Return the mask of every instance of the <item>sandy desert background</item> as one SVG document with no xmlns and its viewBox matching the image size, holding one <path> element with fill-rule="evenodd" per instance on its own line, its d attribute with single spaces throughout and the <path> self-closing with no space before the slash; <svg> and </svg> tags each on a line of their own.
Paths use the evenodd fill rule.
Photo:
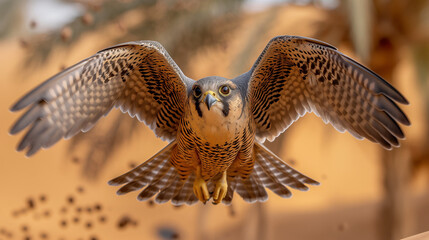
<svg viewBox="0 0 429 240">
<path fill-rule="evenodd" d="M 0 99 L 0 183 L 0 239 L 399 239 L 429 230 L 429 147 L 428 143 L 429 67 L 429 3 L 425 1 L 343 1 L 275 1 L 271 4 L 262 4 L 258 1 L 208 1 L 68 0 L 59 2 L 76 9 L 76 16 L 66 23 L 49 29 L 37 20 L 37 14 L 26 16 L 36 1 L 4 1 L 0 3 Z M 136 201 L 137 193 L 120 196 L 115 195 L 117 188 L 107 185 L 107 181 L 121 174 L 149 158 L 167 144 L 156 137 L 145 125 L 114 110 L 91 131 L 60 142 L 48 150 L 43 150 L 29 159 L 14 149 L 24 133 L 12 136 L 7 132 L 20 113 L 10 113 L 9 108 L 19 97 L 54 74 L 106 47 L 122 42 L 143 39 L 157 40 L 163 44 L 187 76 L 196 79 L 211 75 L 218 75 L 231 78 L 249 69 L 269 40 L 276 35 L 297 35 L 317 38 L 337 46 L 339 50 L 373 69 L 403 93 L 411 104 L 401 107 L 411 120 L 412 126 L 403 128 L 407 138 L 401 142 L 401 148 L 387 151 L 367 140 L 359 141 L 347 133 L 341 134 L 313 114 L 308 114 L 292 125 L 276 142 L 268 144 L 282 159 L 307 175 L 321 182 L 321 186 L 312 186 L 308 192 L 293 191 L 293 198 L 283 199 L 271 193 L 267 202 L 255 204 L 247 204 L 236 194 L 232 206 L 197 205 L 176 207 L 169 203 L 161 205 Z"/>
</svg>

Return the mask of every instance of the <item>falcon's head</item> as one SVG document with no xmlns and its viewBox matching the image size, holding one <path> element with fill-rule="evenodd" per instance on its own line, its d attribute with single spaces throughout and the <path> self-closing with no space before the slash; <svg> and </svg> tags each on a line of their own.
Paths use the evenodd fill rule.
<svg viewBox="0 0 429 240">
<path fill-rule="evenodd" d="M 189 102 L 192 113 L 204 119 L 213 118 L 217 119 L 218 118 L 237 119 L 240 117 L 243 105 L 243 99 L 239 89 L 235 83 L 228 79 L 215 76 L 214 76 L 201 79 L 195 82 L 189 95 Z"/>
</svg>

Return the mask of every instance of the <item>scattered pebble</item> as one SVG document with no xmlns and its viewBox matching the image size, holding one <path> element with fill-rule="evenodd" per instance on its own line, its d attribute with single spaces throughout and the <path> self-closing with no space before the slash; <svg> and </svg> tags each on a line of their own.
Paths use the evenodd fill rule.
<svg viewBox="0 0 429 240">
<path fill-rule="evenodd" d="M 86 210 L 88 213 L 92 213 L 92 208 L 91 207 L 87 207 Z"/>
<path fill-rule="evenodd" d="M 50 217 L 51 214 L 49 210 L 45 210 L 43 213 L 44 216 L 46 217 Z"/>
<path fill-rule="evenodd" d="M 74 197 L 73 196 L 69 196 L 67 199 L 67 201 L 69 204 L 73 204 L 75 201 Z"/>
<path fill-rule="evenodd" d="M 69 41 L 72 36 L 72 29 L 69 27 L 68 26 L 64 27 L 61 31 L 60 36 L 61 34 L 61 38 L 64 42 Z"/>
<path fill-rule="evenodd" d="M 76 210 L 77 213 L 81 213 L 82 212 L 82 208 L 81 207 L 77 207 Z"/>
<path fill-rule="evenodd" d="M 94 207 L 95 210 L 97 211 L 101 211 L 102 210 L 102 206 L 101 205 L 97 203 Z"/>
<path fill-rule="evenodd" d="M 40 195 L 39 200 L 41 202 L 46 202 L 47 199 L 45 195 Z"/>
<path fill-rule="evenodd" d="M 98 224 L 105 224 L 107 221 L 107 216 L 103 213 L 104 207 L 101 202 L 92 202 L 85 206 L 75 204 L 80 200 L 78 196 L 69 195 L 64 197 L 66 201 L 63 205 L 53 209 L 47 208 L 51 205 L 43 205 L 41 203 L 46 203 L 48 198 L 46 194 L 40 194 L 35 197 L 27 197 L 24 202 L 25 204 L 23 208 L 12 211 L 12 215 L 15 217 L 19 216 L 24 213 L 31 213 L 29 217 L 33 217 L 37 220 L 49 222 L 55 219 L 54 223 L 59 224 L 59 227 L 65 230 L 68 226 L 79 229 L 89 229 L 93 228 Z M 32 226 L 33 225 L 21 222 L 18 229 L 22 231 L 19 235 L 20 239 L 49 239 L 53 237 L 48 234 L 46 229 L 35 233 L 33 237 Z M 138 221 L 124 214 L 118 221 L 117 224 L 118 229 L 123 229 L 132 226 L 138 226 Z M 12 238 L 12 233 L 3 228 L 0 228 L 0 240 Z M 99 239 L 98 236 L 85 235 L 82 239 Z M 85 189 L 81 186 L 76 187 L 77 193 L 83 193 Z M 90 216 L 87 214 L 93 214 L 91 220 L 82 219 L 82 217 Z M 155 205 L 155 201 L 151 200 L 147 203 L 151 206 Z M 56 217 L 53 219 L 47 219 L 44 217 Z M 37 204 L 41 204 L 43 208 L 38 206 Z M 81 218 L 78 214 L 84 214 Z M 42 208 L 39 211 L 36 207 Z M 60 219 L 56 219 L 59 215 Z M 34 210 L 30 212 L 29 210 Z"/>
<path fill-rule="evenodd" d="M 35 208 L 35 203 L 33 199 L 32 198 L 28 198 L 27 201 L 27 205 L 29 209 L 31 209 Z"/>
<path fill-rule="evenodd" d="M 29 22 L 31 23 L 29 24 L 31 29 L 35 29 L 37 26 L 37 22 L 33 20 Z"/>
<path fill-rule="evenodd" d="M 12 216 L 14 217 L 18 217 L 20 212 L 17 210 L 16 210 L 12 212 Z"/>
<path fill-rule="evenodd" d="M 2 235 L 8 238 L 12 238 L 13 236 L 12 232 L 10 232 L 7 230 L 3 228 L 1 229 L 0 230 L 0 235 Z M 0 239 L 2 239 L 1 237 Z"/>
<path fill-rule="evenodd" d="M 67 225 L 67 221 L 66 220 L 62 220 L 60 223 L 60 224 L 62 227 L 66 227 Z"/>
<path fill-rule="evenodd" d="M 100 223 L 105 223 L 107 220 L 108 219 L 104 216 L 100 216 L 99 219 Z"/>
<path fill-rule="evenodd" d="M 87 229 L 88 227 L 88 229 L 92 228 L 92 224 L 93 226 L 92 222 L 88 221 L 85 225 Z"/>
<path fill-rule="evenodd" d="M 40 238 L 43 239 L 47 239 L 48 237 L 47 233 L 43 232 L 41 233 L 40 234 Z"/>
<path fill-rule="evenodd" d="M 84 188 L 82 186 L 78 186 L 77 188 L 77 192 L 80 193 L 84 193 Z"/>
<path fill-rule="evenodd" d="M 67 213 L 67 208 L 65 206 L 61 208 L 60 211 L 60 212 L 64 214 Z"/>
<path fill-rule="evenodd" d="M 81 19 L 82 19 L 83 24 L 86 25 L 92 25 L 94 21 L 94 18 L 92 14 L 91 16 L 91 14 L 87 12 L 87 13 L 84 14 Z"/>
<path fill-rule="evenodd" d="M 132 219 L 128 216 L 124 215 L 126 216 L 122 216 L 119 220 L 117 224 L 118 229 L 122 229 L 128 226 L 129 225 L 137 226 L 135 225 L 137 225 L 137 221 L 136 221 Z"/>
<path fill-rule="evenodd" d="M 19 214 L 23 214 L 27 213 L 27 208 L 23 208 L 19 210 Z"/>
</svg>

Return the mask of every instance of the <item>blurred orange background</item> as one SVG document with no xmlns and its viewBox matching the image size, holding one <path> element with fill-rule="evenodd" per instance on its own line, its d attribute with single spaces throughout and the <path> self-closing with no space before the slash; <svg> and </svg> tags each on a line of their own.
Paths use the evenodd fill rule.
<svg viewBox="0 0 429 240">
<path fill-rule="evenodd" d="M 1 113 L 0 136 L 1 145 L 0 178 L 2 192 L 0 196 L 0 239 L 317 239 L 399 239 L 429 230 L 428 120 L 429 6 L 428 1 L 304 1 L 261 3 L 264 1 L 197 1 L 79 0 L 58 1 L 75 14 L 67 21 L 48 28 L 37 14 L 44 11 L 33 11 L 30 17 L 26 15 L 37 1 L 5 1 L 1 4 L 0 61 L 0 109 Z M 267 203 L 247 204 L 236 194 L 232 206 L 204 204 L 176 207 L 168 203 L 161 205 L 136 200 L 137 193 L 120 196 L 115 195 L 116 188 L 107 185 L 107 181 L 149 158 L 167 144 L 159 139 L 144 125 L 114 110 L 91 131 L 60 142 L 48 150 L 44 150 L 29 159 L 14 149 L 23 134 L 12 136 L 7 132 L 19 115 L 8 110 L 18 98 L 50 76 L 104 48 L 121 42 L 144 39 L 156 40 L 163 44 L 187 76 L 196 79 L 216 75 L 232 78 L 248 70 L 271 38 L 278 35 L 296 35 L 316 38 L 337 46 L 339 50 L 373 69 L 398 89 L 412 103 L 402 108 L 412 122 L 412 126 L 403 128 L 407 138 L 399 149 L 388 151 L 367 140 L 359 141 L 347 133 L 341 134 L 313 114 L 308 114 L 290 127 L 276 142 L 268 144 L 281 158 L 305 174 L 321 182 L 321 186 L 312 186 L 308 192 L 295 191 L 291 199 L 283 199 L 270 193 Z"/>
</svg>

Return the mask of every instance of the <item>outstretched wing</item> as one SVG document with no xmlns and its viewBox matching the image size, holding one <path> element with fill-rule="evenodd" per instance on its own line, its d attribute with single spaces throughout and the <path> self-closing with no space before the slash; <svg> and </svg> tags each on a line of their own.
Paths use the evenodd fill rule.
<svg viewBox="0 0 429 240">
<path fill-rule="evenodd" d="M 10 130 L 10 134 L 15 134 L 30 126 L 28 131 L 17 147 L 18 151 L 28 148 L 27 156 L 34 154 L 41 148 L 49 147 L 64 137 L 68 139 L 80 131 L 88 131 L 102 116 L 107 114 L 114 107 L 118 107 L 124 112 L 128 112 L 131 117 L 136 116 L 153 130 L 157 136 L 165 140 L 171 140 L 175 139 L 177 128 L 183 113 L 184 105 L 187 98 L 187 89 L 192 86 L 193 80 L 186 77 L 160 44 L 152 41 L 139 41 L 125 43 L 105 49 L 50 78 L 23 97 L 10 110 L 17 111 L 29 106 L 27 112 L 21 116 Z"/>
<path fill-rule="evenodd" d="M 270 41 L 250 71 L 250 79 L 248 85 L 248 95 L 257 129 L 256 134 L 261 141 L 274 139 L 300 117 L 312 111 L 323 119 L 325 123 L 330 123 L 340 132 L 348 131 L 355 137 L 360 139 L 364 137 L 389 149 L 393 146 L 399 146 L 398 138 L 403 139 L 404 135 L 397 122 L 409 126 L 410 122 L 395 102 L 408 104 L 406 99 L 388 83 L 375 73 L 348 57 L 339 52 L 333 47 L 323 42 L 307 38 L 292 36 L 279 36 Z"/>
</svg>

